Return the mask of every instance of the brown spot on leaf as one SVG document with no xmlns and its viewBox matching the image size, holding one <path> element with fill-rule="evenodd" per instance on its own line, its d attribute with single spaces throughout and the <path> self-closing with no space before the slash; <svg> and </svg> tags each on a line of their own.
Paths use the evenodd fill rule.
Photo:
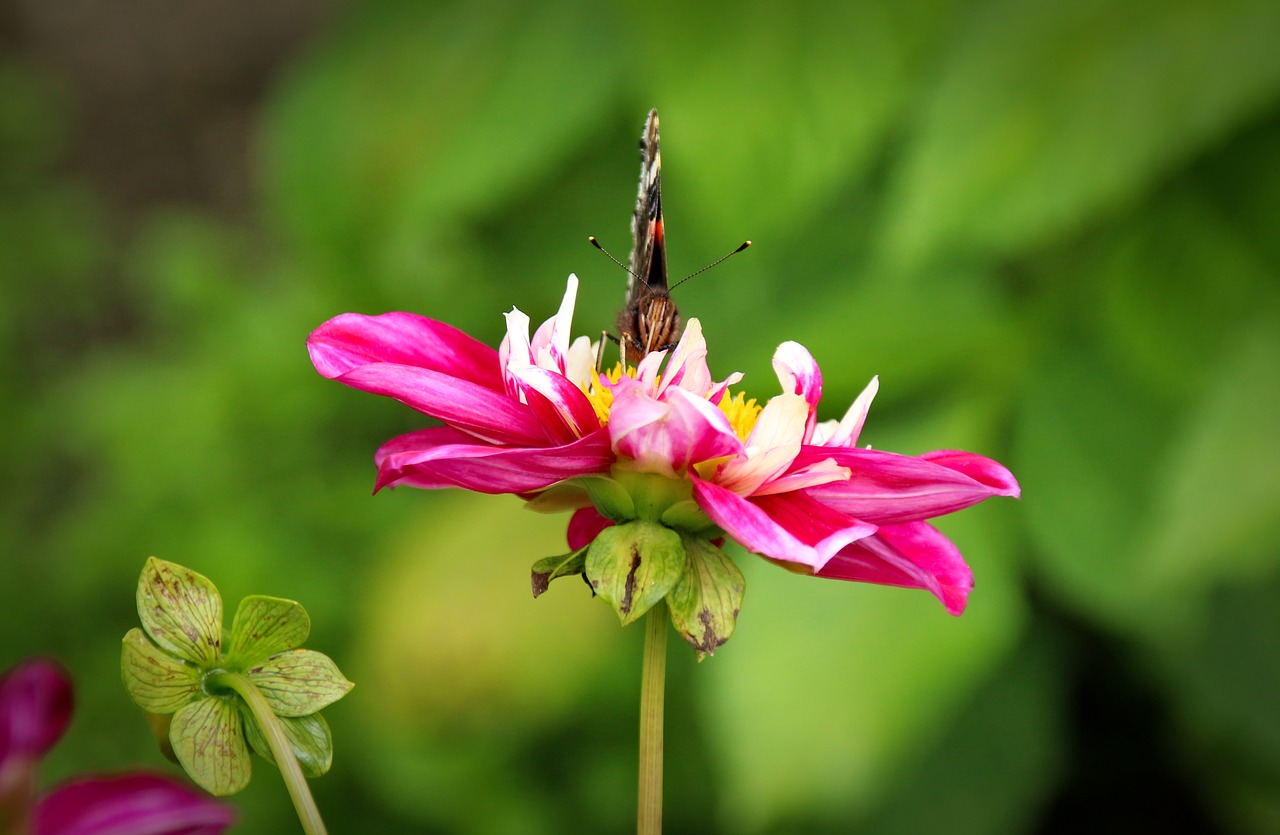
<svg viewBox="0 0 1280 835">
<path fill-rule="evenodd" d="M 625 584 L 623 597 L 618 608 L 624 614 L 629 613 L 632 609 L 636 580 L 636 574 L 642 562 L 642 557 L 636 543 L 631 544 L 631 560 Z"/>
<path fill-rule="evenodd" d="M 695 649 L 708 655 L 714 654 L 714 650 L 725 643 L 726 638 L 720 638 L 717 634 L 714 627 L 714 617 L 709 608 L 704 607 L 700 610 L 698 618 L 703 628 L 700 640 L 694 643 Z"/>
</svg>

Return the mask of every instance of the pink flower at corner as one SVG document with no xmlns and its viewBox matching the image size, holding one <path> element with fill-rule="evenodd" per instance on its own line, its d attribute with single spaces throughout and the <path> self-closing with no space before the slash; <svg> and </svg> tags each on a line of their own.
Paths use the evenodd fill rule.
<svg viewBox="0 0 1280 835">
<path fill-rule="evenodd" d="M 39 798 L 34 793 L 36 773 L 41 760 L 58 741 L 71 721 L 72 693 L 70 678 L 58 664 L 40 658 L 21 663 L 0 677 L 0 831 L 18 831 L 38 835 L 219 835 L 235 820 L 234 809 L 213 800 L 182 782 L 155 774 L 135 772 L 72 779 Z"/>
<path fill-rule="evenodd" d="M 715 382 L 706 363 L 707 348 L 697 319 L 692 319 L 674 350 L 649 354 L 630 373 L 595 374 L 589 339 L 568 337 L 578 280 L 571 275 L 560 311 L 528 338 L 529 319 L 517 310 L 507 314 L 508 334 L 497 351 L 438 321 L 407 313 L 343 314 L 321 325 L 307 340 L 312 361 L 321 374 L 355 388 L 394 398 L 446 424 L 393 438 L 377 451 L 378 487 L 405 485 L 422 488 L 460 487 L 486 493 L 513 493 L 529 499 L 580 477 L 639 471 L 685 482 L 707 522 L 750 550 L 797 572 L 823 577 L 927 589 L 955 615 L 963 611 L 973 577 L 957 548 L 924 520 L 967 507 L 992 496 L 1019 496 L 1018 484 L 1008 470 L 990 459 L 964 452 L 935 452 L 916 457 L 857 448 L 856 443 L 878 383 L 874 379 L 840 422 L 817 423 L 823 381 L 817 363 L 801 345 L 787 341 L 775 353 L 774 366 L 783 390 L 762 407 L 729 389 L 742 375 Z M 583 499 L 569 523 L 569 546 L 580 548 L 613 523 Z"/>
</svg>

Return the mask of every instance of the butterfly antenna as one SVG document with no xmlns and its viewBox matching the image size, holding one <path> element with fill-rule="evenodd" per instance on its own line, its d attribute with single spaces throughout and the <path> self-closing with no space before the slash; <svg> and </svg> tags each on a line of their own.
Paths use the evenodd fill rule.
<svg viewBox="0 0 1280 835">
<path fill-rule="evenodd" d="M 625 263 L 624 264 L 605 249 L 599 242 L 595 236 L 589 236 L 588 241 L 596 248 L 617 265 L 625 270 L 634 277 L 638 278 Z"/>
<path fill-rule="evenodd" d="M 681 284 L 694 277 L 718 265 L 734 255 L 738 254 L 752 245 L 752 241 L 746 240 L 734 250 L 730 252 L 713 262 L 686 276 L 676 283 L 671 285 L 670 289 L 673 290 Z"/>
</svg>

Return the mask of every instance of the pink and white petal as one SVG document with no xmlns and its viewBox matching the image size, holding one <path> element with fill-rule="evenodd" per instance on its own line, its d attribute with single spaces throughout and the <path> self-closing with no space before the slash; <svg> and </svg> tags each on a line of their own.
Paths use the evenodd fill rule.
<svg viewBox="0 0 1280 835">
<path fill-rule="evenodd" d="M 603 516 L 593 507 L 580 508 L 572 514 L 566 533 L 567 542 L 571 550 L 576 550 L 589 544 L 594 541 L 601 531 L 615 524 L 613 521 Z"/>
<path fill-rule="evenodd" d="M 659 395 L 670 387 L 678 387 L 705 399 L 712 386 L 711 374 L 706 362 L 707 349 L 699 319 L 693 318 L 687 322 L 683 335 L 672 353 L 659 387 Z"/>
<path fill-rule="evenodd" d="M 759 414 L 756 423 L 745 443 L 744 454 L 725 463 L 714 479 L 717 484 L 741 495 L 752 495 L 768 482 L 786 472 L 791 466 L 802 446 L 809 406 L 801 395 L 786 393 L 772 397 Z"/>
<path fill-rule="evenodd" d="M 646 392 L 641 384 L 616 388 L 608 426 L 617 455 L 633 460 L 641 471 L 672 475 L 698 462 L 741 453 L 742 445 L 722 411 L 702 398 L 679 389 L 670 389 L 662 400 L 656 400 Z"/>
<path fill-rule="evenodd" d="M 797 466 L 805 466 L 829 457 L 852 472 L 847 481 L 824 484 L 810 489 L 811 495 L 841 512 L 882 525 L 917 521 L 942 515 L 971 506 L 993 496 L 1009 494 L 981 482 L 956 469 L 921 458 L 868 449 L 806 446 L 797 458 Z M 947 463 L 957 463 L 955 459 L 947 458 Z"/>
<path fill-rule="evenodd" d="M 517 391 L 516 398 L 527 406 L 535 414 L 537 421 L 546 429 L 547 439 L 544 445 L 550 445 L 568 442 L 581 435 L 572 431 L 565 422 L 555 404 L 537 390 L 517 377 L 513 377 L 513 384 Z M 520 372 L 521 376 L 541 369 L 527 368 Z"/>
<path fill-rule="evenodd" d="M 638 364 L 635 379 L 644 385 L 651 394 L 656 395 L 660 384 L 660 369 L 668 351 L 653 352 L 644 356 Z"/>
<path fill-rule="evenodd" d="M 719 405 L 729 387 L 735 385 L 743 379 L 743 374 L 740 372 L 732 372 L 723 382 L 713 385 L 707 395 L 707 400 L 713 404 Z"/>
<path fill-rule="evenodd" d="M 855 400 L 840 422 L 830 421 L 819 425 L 812 439 L 812 444 L 822 446 L 851 447 L 856 446 L 872 402 L 878 390 L 878 376 L 875 376 Z"/>
<path fill-rule="evenodd" d="M 823 386 L 820 368 L 810 353 L 801 345 L 793 341 L 783 342 L 776 350 L 772 362 L 773 367 L 778 377 L 783 393 L 790 394 L 797 394 L 803 397 L 808 406 L 808 414 L 806 419 L 804 441 L 808 442 L 812 436 L 816 423 L 817 406 L 821 398 Z"/>
<path fill-rule="evenodd" d="M 710 482 L 693 477 L 694 499 L 707 515 L 731 537 L 752 552 L 776 559 L 804 565 L 816 572 L 843 547 L 874 532 L 875 526 L 837 513 L 799 492 L 782 495 L 761 497 L 749 500 Z"/>
<path fill-rule="evenodd" d="M 549 429 L 551 435 L 557 442 L 566 442 L 594 431 L 600 427 L 600 421 L 591 402 L 581 388 L 557 371 L 531 366 L 512 369 L 524 399 L 534 410 L 542 424 Z"/>
<path fill-rule="evenodd" d="M 332 380 L 360 366 L 382 362 L 424 368 L 467 380 L 493 390 L 502 391 L 501 374 L 497 351 L 450 325 L 412 313 L 391 312 L 374 316 L 351 313 L 342 314 L 324 323 L 308 336 L 308 351 L 317 372 Z"/>
<path fill-rule="evenodd" d="M 766 495 L 810 488 L 834 482 L 847 480 L 850 476 L 849 469 L 838 464 L 830 458 L 799 468 L 794 468 L 782 475 L 770 480 L 755 491 L 752 495 Z"/>
<path fill-rule="evenodd" d="M 489 494 L 525 493 L 543 489 L 563 480 L 577 476 L 607 472 L 615 459 L 610 448 L 607 431 L 603 429 L 567 444 L 540 448 L 509 447 L 471 443 L 456 443 L 457 436 L 429 429 L 395 439 L 380 449 L 376 458 L 379 468 L 377 489 L 388 486 L 410 486 L 429 489 L 451 486 Z M 422 445 L 417 450 L 409 447 L 414 441 Z"/>
<path fill-rule="evenodd" d="M 377 363 L 356 368 L 336 378 L 340 382 L 360 390 L 393 398 L 416 410 L 487 440 L 533 446 L 546 446 L 548 434 L 530 407 L 496 390 L 459 378 L 424 368 L 387 363 Z"/>
<path fill-rule="evenodd" d="M 653 432 L 652 427 L 661 423 L 670 411 L 670 406 L 658 400 L 648 392 L 643 384 L 628 376 L 623 376 L 617 382 L 608 384 L 612 391 L 612 403 L 610 407 L 607 427 L 610 433 L 615 452 L 622 456 L 633 458 L 644 453 L 644 442 Z"/>
<path fill-rule="evenodd" d="M 819 366 L 808 350 L 795 341 L 786 341 L 779 345 L 774 354 L 772 364 L 784 393 L 801 395 L 810 406 L 816 407 L 821 398 L 823 382 Z"/>
<path fill-rule="evenodd" d="M 860 540 L 844 548 L 816 574 L 820 577 L 928 590 L 938 598 L 952 615 L 959 615 L 964 611 L 968 596 L 973 587 L 973 575 L 956 546 L 936 529 L 923 521 L 904 524 L 881 526 L 875 535 Z"/>
<path fill-rule="evenodd" d="M 499 346 L 500 368 L 504 383 L 504 390 L 509 396 L 518 397 L 519 387 L 513 369 L 529 367 L 534 366 L 533 353 L 529 337 L 529 317 L 514 307 L 510 312 L 503 314 L 507 327 L 507 332 Z"/>
<path fill-rule="evenodd" d="M 534 360 L 540 367 L 564 373 L 571 338 L 570 332 L 579 282 L 576 276 L 571 273 L 567 281 L 567 287 L 557 314 L 540 326 L 532 342 Z"/>
</svg>

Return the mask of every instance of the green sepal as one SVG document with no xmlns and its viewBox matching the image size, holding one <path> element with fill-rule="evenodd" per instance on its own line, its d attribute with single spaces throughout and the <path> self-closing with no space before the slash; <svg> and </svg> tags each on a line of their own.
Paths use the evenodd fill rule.
<svg viewBox="0 0 1280 835">
<path fill-rule="evenodd" d="M 180 765 L 195 782 L 213 795 L 222 796 L 236 793 L 247 785 L 251 776 L 251 760 L 245 737 L 238 701 L 214 697 L 207 697 L 191 703 L 175 712 L 171 723 L 169 738 Z"/>
<path fill-rule="evenodd" d="M 696 649 L 699 661 L 711 654 L 732 636 L 745 591 L 745 579 L 733 560 L 722 550 L 705 539 L 686 537 L 684 541 L 688 559 L 688 569 L 666 598 L 673 624 L 682 637 Z"/>
<path fill-rule="evenodd" d="M 544 558 L 534 563 L 531 570 L 531 581 L 533 597 L 536 598 L 546 591 L 551 581 L 563 576 L 579 575 L 584 573 L 586 554 L 590 546 L 588 545 L 564 555 L 558 555 Z"/>
<path fill-rule="evenodd" d="M 535 512 L 551 514 L 575 510 L 592 505 L 592 501 L 587 491 L 577 484 L 577 479 L 558 483 L 540 492 L 526 502 L 525 507 Z"/>
<path fill-rule="evenodd" d="M 166 714 L 144 713 L 144 716 L 161 752 L 167 759 L 175 764 L 181 765 L 174 751 L 170 738 L 170 731 L 174 714 Z"/>
<path fill-rule="evenodd" d="M 600 533 L 588 548 L 585 566 L 585 575 L 596 594 L 613 606 L 624 626 L 640 617 L 668 593 L 686 571 L 687 559 L 681 535 L 654 522 L 639 520 L 610 527 Z"/>
<path fill-rule="evenodd" d="M 248 666 L 281 652 L 294 649 L 302 644 L 309 635 L 310 625 L 309 617 L 302 605 L 295 601 L 262 595 L 250 595 L 241 600 L 234 617 L 227 658 L 230 662 Z"/>
<path fill-rule="evenodd" d="M 707 534 L 716 530 L 716 526 L 696 502 L 692 498 L 671 504 L 661 515 L 660 520 L 664 526 L 688 533 L 698 535 L 704 538 L 716 538 Z"/>
<path fill-rule="evenodd" d="M 204 665 L 214 664 L 219 657 L 222 626 L 222 601 L 214 584 L 202 575 L 186 567 L 150 557 L 140 577 L 136 597 L 139 616 L 146 633 L 162 648 L 185 660 Z"/>
<path fill-rule="evenodd" d="M 140 628 L 134 627 L 125 636 L 122 643 L 121 671 L 124 684 L 131 698 L 138 707 L 150 714 L 171 714 L 201 695 L 199 670 L 194 666 L 177 659 L 153 643 Z"/>
<path fill-rule="evenodd" d="M 658 522 L 668 509 L 675 505 L 692 499 L 692 482 L 689 478 L 678 479 L 651 472 L 638 472 L 616 464 L 611 471 L 614 479 L 627 494 L 634 508 L 631 517 Z"/>
<path fill-rule="evenodd" d="M 636 506 L 631 494 L 626 487 L 613 478 L 602 476 L 587 476 L 574 478 L 574 483 L 583 488 L 600 514 L 617 523 L 623 523 L 636 518 Z"/>
<path fill-rule="evenodd" d="M 322 653 L 310 650 L 298 649 L 276 654 L 261 664 L 246 671 L 246 676 L 261 692 L 273 713 L 280 717 L 298 717 L 314 713 L 343 697 L 355 685 L 342 675 L 334 662 Z"/>
<path fill-rule="evenodd" d="M 324 775 L 331 767 L 333 755 L 332 735 L 326 721 L 319 713 L 298 717 L 277 717 L 304 775 L 308 778 L 315 778 Z M 276 761 L 261 727 L 248 709 L 244 707 L 243 716 L 247 740 L 252 750 L 275 766 Z"/>
</svg>

